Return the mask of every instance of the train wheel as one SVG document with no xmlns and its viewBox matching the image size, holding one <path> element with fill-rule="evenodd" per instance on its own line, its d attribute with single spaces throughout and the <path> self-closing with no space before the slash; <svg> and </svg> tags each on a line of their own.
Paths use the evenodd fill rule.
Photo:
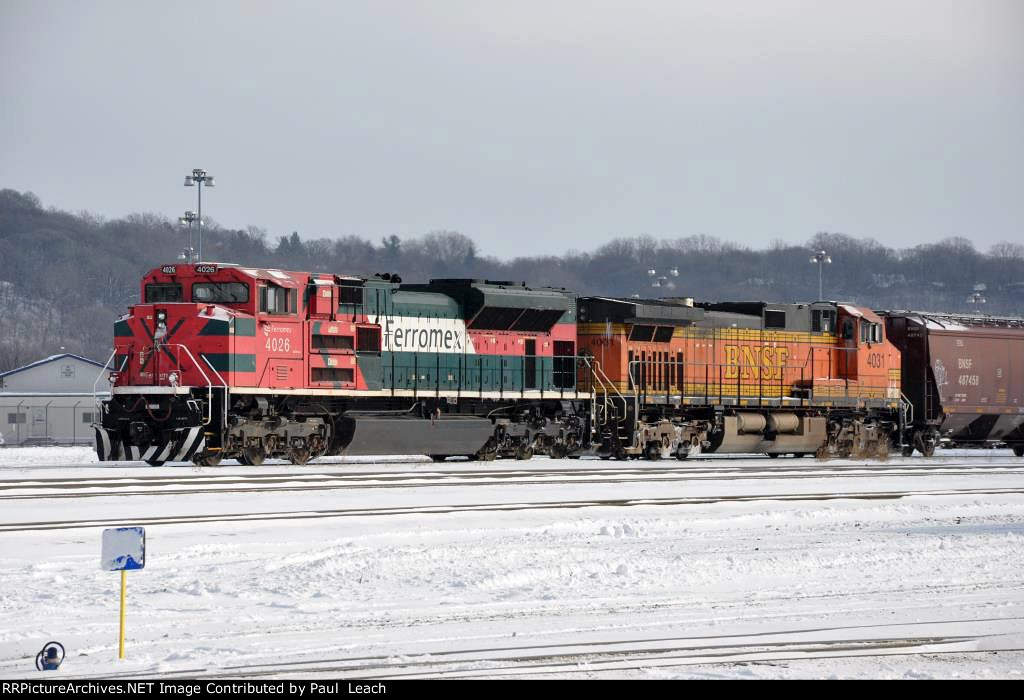
<svg viewBox="0 0 1024 700">
<path fill-rule="evenodd" d="M 479 461 L 494 461 L 497 457 L 497 450 L 496 446 L 491 446 L 489 445 L 477 452 L 474 458 Z"/>
<path fill-rule="evenodd" d="M 262 448 L 251 447 L 245 449 L 242 454 L 245 460 L 245 464 L 248 466 L 258 466 L 262 465 L 265 459 L 266 455 Z"/>
<path fill-rule="evenodd" d="M 901 455 L 904 457 L 910 457 L 914 454 L 914 449 L 913 445 L 904 445 L 901 449 Z"/>
<path fill-rule="evenodd" d="M 1020 457 L 1024 457 L 1024 445 L 1016 445 L 1012 448 L 1015 456 Z"/>
<path fill-rule="evenodd" d="M 780 457 L 780 453 L 767 453 L 767 456 L 772 459 L 776 459 Z"/>
<path fill-rule="evenodd" d="M 447 459 L 448 455 L 439 455 L 435 454 L 433 455 L 429 455 L 433 462 L 443 462 Z"/>
<path fill-rule="evenodd" d="M 310 452 L 308 448 L 295 448 L 290 450 L 288 454 L 289 461 L 294 465 L 298 466 L 302 466 L 308 463 L 310 459 Z"/>
<path fill-rule="evenodd" d="M 644 458 L 651 461 L 657 461 L 661 459 L 661 453 L 660 444 L 653 442 L 649 442 L 645 448 L 644 453 Z"/>
<path fill-rule="evenodd" d="M 567 456 L 568 449 L 564 443 L 554 443 L 549 449 L 548 453 L 551 458 L 556 459 L 561 459 Z"/>
<path fill-rule="evenodd" d="M 214 454 L 207 454 L 201 457 L 193 457 L 193 463 L 198 466 L 213 467 L 219 466 L 222 460 L 221 454 L 218 453 Z"/>
<path fill-rule="evenodd" d="M 515 451 L 515 458 L 518 460 L 528 460 L 532 458 L 534 454 L 534 449 L 530 446 L 518 446 Z"/>
<path fill-rule="evenodd" d="M 917 450 L 924 456 L 928 458 L 934 456 L 935 448 L 935 442 L 932 440 L 925 440 L 923 433 L 917 433 L 914 439 L 914 443 Z"/>
</svg>

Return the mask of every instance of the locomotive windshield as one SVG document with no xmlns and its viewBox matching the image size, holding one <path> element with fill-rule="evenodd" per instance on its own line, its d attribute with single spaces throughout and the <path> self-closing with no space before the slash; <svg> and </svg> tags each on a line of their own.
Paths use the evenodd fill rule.
<svg viewBox="0 0 1024 700">
<path fill-rule="evenodd" d="M 192 302 L 209 303 L 244 303 L 249 301 L 249 286 L 244 283 L 235 282 L 207 283 L 193 283 L 192 292 Z"/>
<path fill-rule="evenodd" d="M 145 303 L 174 302 L 178 302 L 182 301 L 182 284 L 147 284 L 145 287 Z"/>
</svg>

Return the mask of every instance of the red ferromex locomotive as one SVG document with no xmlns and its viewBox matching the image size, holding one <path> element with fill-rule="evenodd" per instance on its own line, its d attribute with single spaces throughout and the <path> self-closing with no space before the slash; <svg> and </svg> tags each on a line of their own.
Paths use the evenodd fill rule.
<svg viewBox="0 0 1024 700">
<path fill-rule="evenodd" d="M 256 466 L 268 457 L 282 457 L 299 465 L 321 454 L 428 454 L 438 459 L 458 454 L 493 460 L 498 455 L 530 456 L 538 449 L 557 456 L 580 449 L 589 432 L 585 423 L 593 397 L 576 366 L 575 298 L 564 290 L 528 288 L 520 284 L 455 279 L 408 285 L 387 274 L 370 279 L 206 263 L 161 266 L 142 278 L 142 301 L 116 322 L 111 397 L 102 407 L 96 445 L 101 459 L 141 459 L 153 464 L 185 459 L 211 465 L 228 456 Z"/>
<path fill-rule="evenodd" d="M 485 460 L 506 456 L 527 459 L 537 451 L 555 457 L 595 454 L 605 458 L 685 458 L 701 451 L 884 457 L 892 447 L 929 454 L 940 439 L 966 443 L 999 440 L 1024 453 L 1024 370 L 1015 366 L 1024 345 L 1024 323 L 1010 318 L 982 330 L 962 320 L 940 330 L 934 317 L 906 312 L 876 313 L 852 304 L 693 303 L 690 299 L 634 299 L 579 297 L 565 290 L 483 280 L 443 279 L 412 285 L 391 274 L 367 278 L 206 263 L 157 267 L 142 279 L 142 301 L 115 323 L 111 398 L 103 403 L 95 434 L 101 460 L 189 461 L 211 466 L 228 457 L 256 466 L 270 456 L 301 464 L 324 454 L 426 454 L 438 460 L 458 454 Z M 1008 355 L 1005 362 L 982 362 L 975 351 Z M 973 370 L 955 376 L 961 391 L 951 391 L 952 367 Z"/>
</svg>

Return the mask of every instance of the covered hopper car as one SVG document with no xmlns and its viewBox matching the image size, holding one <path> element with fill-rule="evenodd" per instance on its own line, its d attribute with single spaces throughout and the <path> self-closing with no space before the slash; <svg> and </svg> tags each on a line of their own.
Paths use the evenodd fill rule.
<svg viewBox="0 0 1024 700">
<path fill-rule="evenodd" d="M 902 389 L 913 409 L 902 436 L 906 455 L 914 448 L 930 456 L 939 442 L 960 445 L 1008 444 L 1017 456 L 1024 456 L 1024 318 L 920 312 L 889 311 L 884 313 L 888 335 L 902 354 Z"/>
</svg>

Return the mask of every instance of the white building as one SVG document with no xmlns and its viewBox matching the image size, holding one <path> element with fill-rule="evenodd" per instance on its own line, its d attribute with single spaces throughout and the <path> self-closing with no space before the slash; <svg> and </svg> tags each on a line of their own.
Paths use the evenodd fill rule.
<svg viewBox="0 0 1024 700">
<path fill-rule="evenodd" d="M 66 353 L 52 356 L 0 374 L 0 431 L 7 446 L 41 444 L 90 444 L 93 439 L 92 424 L 95 418 L 94 385 L 102 392 L 101 398 L 105 398 L 110 391 L 102 364 L 81 356 Z"/>
</svg>

